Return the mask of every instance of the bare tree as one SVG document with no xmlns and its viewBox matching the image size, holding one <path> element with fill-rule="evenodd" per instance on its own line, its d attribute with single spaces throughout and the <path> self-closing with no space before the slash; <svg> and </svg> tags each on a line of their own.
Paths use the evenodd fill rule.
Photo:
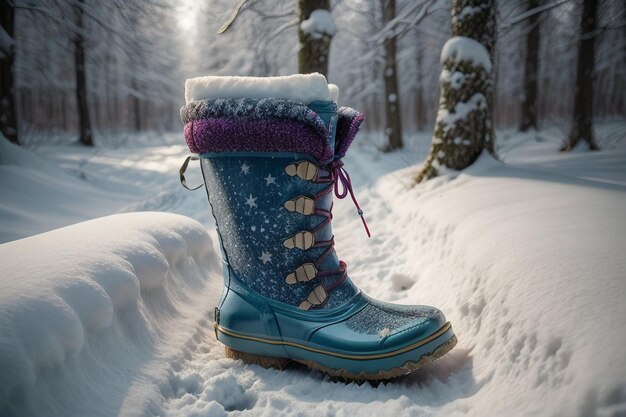
<svg viewBox="0 0 626 417">
<path fill-rule="evenodd" d="M 494 0 L 453 0 L 451 13 L 452 21 L 452 37 L 445 45 L 441 56 L 443 69 L 440 79 L 440 103 L 430 153 L 422 170 L 416 178 L 416 183 L 436 176 L 441 166 L 457 170 L 464 169 L 473 163 L 484 150 L 494 153 L 494 135 L 492 119 L 493 88 L 491 59 L 495 41 L 495 7 Z"/>
<path fill-rule="evenodd" d="M 313 12 L 324 14 L 324 10 L 330 16 L 330 0 L 299 0 L 299 27 L 298 34 L 300 42 L 300 47 L 298 55 L 298 71 L 303 74 L 315 72 L 328 76 L 328 65 L 331 40 L 335 30 L 323 30 L 323 28 L 313 27 L 309 30 L 303 29 L 303 23 L 311 19 Z M 313 25 L 317 22 L 308 21 Z"/>
<path fill-rule="evenodd" d="M 388 31 L 384 40 L 385 52 L 384 84 L 385 86 L 385 105 L 386 121 L 385 134 L 388 139 L 386 150 L 389 151 L 401 148 L 403 145 L 402 136 L 400 106 L 400 100 L 397 82 L 396 41 L 396 34 L 392 31 Z M 396 16 L 396 5 L 395 0 L 382 0 L 383 18 L 383 23 L 386 27 Z"/>
<path fill-rule="evenodd" d="M 599 148 L 595 141 L 593 134 L 593 81 L 595 58 L 594 60 L 595 41 L 597 26 L 597 0 L 583 0 L 583 10 L 581 20 L 581 30 L 578 45 L 577 69 L 574 96 L 573 125 L 572 130 L 568 138 L 562 146 L 561 151 L 567 151 L 571 150 L 582 140 L 586 142 L 589 146 L 590 150 L 598 150 Z"/>
<path fill-rule="evenodd" d="M 75 71 L 76 81 L 76 94 L 79 119 L 79 142 L 87 146 L 92 146 L 94 145 L 87 99 L 87 91 L 85 69 L 85 59 L 84 32 L 85 29 L 83 17 L 83 8 L 84 0 L 78 0 L 74 7 L 76 18 L 76 25 L 77 29 L 74 38 Z"/>
<path fill-rule="evenodd" d="M 424 80 L 422 68 L 423 56 L 423 51 L 421 47 L 422 46 L 418 46 L 415 56 L 416 60 L 415 63 L 417 83 L 415 89 L 415 120 L 416 130 L 421 131 L 423 128 L 425 123 L 424 119 L 425 119 L 424 91 L 423 86 Z"/>
<path fill-rule="evenodd" d="M 15 92 L 15 85 L 13 73 L 15 43 L 14 40 L 14 26 L 15 8 L 14 3 L 10 0 L 0 0 L 0 132 L 10 141 L 19 145 Z"/>
<path fill-rule="evenodd" d="M 537 129 L 537 108 L 538 86 L 538 64 L 540 35 L 539 28 L 539 13 L 534 13 L 529 17 L 526 38 L 526 49 L 525 66 L 524 81 L 522 103 L 522 110 L 520 130 L 524 132 L 530 129 Z M 540 6 L 540 0 L 527 0 L 527 10 L 530 14 L 535 9 Z"/>
</svg>

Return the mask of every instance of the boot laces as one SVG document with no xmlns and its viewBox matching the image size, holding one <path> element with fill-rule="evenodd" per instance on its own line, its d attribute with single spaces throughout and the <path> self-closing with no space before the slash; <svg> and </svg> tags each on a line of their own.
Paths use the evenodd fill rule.
<svg viewBox="0 0 626 417">
<path fill-rule="evenodd" d="M 343 166 L 343 161 L 339 160 L 333 162 L 324 170 L 328 170 L 328 175 L 324 176 L 316 175 L 312 182 L 329 185 L 314 195 L 314 201 L 317 202 L 332 191 L 338 199 L 343 199 L 349 194 L 355 206 L 360 217 L 368 237 L 371 237 L 363 212 L 354 194 L 352 187 L 350 176 Z M 311 247 L 326 248 L 313 264 L 317 269 L 317 273 L 313 279 L 341 274 L 339 278 L 329 285 L 323 287 L 328 292 L 342 284 L 347 277 L 347 264 L 342 260 L 340 260 L 338 269 L 320 271 L 319 269 L 325 258 L 333 252 L 335 243 L 333 234 L 329 240 L 323 241 L 318 241 Z M 320 231 L 330 223 L 332 219 L 332 203 L 328 210 L 316 207 L 313 213 L 315 215 L 323 216 L 325 219 L 310 231 L 315 234 Z"/>
</svg>

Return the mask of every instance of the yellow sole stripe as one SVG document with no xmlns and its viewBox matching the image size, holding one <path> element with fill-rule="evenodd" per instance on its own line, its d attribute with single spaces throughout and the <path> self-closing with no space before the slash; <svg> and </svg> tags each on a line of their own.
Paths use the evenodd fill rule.
<svg viewBox="0 0 626 417">
<path fill-rule="evenodd" d="M 292 342 L 267 339 L 239 334 L 229 330 L 217 324 L 213 324 L 217 335 L 218 331 L 226 335 L 237 338 L 275 345 L 282 345 L 294 347 L 313 352 L 341 358 L 357 360 L 366 360 L 387 358 L 398 355 L 417 348 L 426 344 L 437 338 L 448 331 L 451 327 L 451 323 L 449 321 L 436 332 L 428 337 L 405 347 L 391 352 L 369 355 L 354 355 L 338 353 L 315 348 Z"/>
</svg>

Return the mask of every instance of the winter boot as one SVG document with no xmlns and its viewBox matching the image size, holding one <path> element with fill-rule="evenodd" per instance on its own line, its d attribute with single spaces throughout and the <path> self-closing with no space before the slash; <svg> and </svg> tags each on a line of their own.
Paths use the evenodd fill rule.
<svg viewBox="0 0 626 417">
<path fill-rule="evenodd" d="M 348 149 L 363 119 L 361 114 L 349 108 L 336 109 L 324 76 L 317 74 L 269 78 L 237 77 L 205 77 L 186 81 L 186 105 L 181 110 L 186 140 L 192 153 L 198 154 L 223 253 L 224 290 L 215 315 L 215 335 L 225 345 L 227 356 L 262 365 L 280 367 L 290 361 L 296 361 L 334 376 L 355 380 L 384 379 L 406 374 L 447 353 L 457 342 L 451 327 L 440 311 L 432 307 L 399 305 L 373 300 L 358 289 L 348 277 L 346 264 L 337 258 L 331 226 L 333 195 L 342 198 L 350 194 L 361 216 L 341 159 Z"/>
</svg>

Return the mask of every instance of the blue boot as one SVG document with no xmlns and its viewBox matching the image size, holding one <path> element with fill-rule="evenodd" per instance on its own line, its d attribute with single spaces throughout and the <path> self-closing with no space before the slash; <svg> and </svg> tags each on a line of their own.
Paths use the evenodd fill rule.
<svg viewBox="0 0 626 417">
<path fill-rule="evenodd" d="M 456 339 L 450 325 L 440 311 L 432 307 L 399 305 L 374 300 L 360 291 L 348 277 L 346 264 L 337 258 L 331 226 L 333 194 L 340 198 L 350 194 L 355 202 L 349 180 L 341 162 L 364 117 L 350 108 L 337 109 L 333 101 L 315 101 L 307 105 L 287 100 L 273 99 L 219 98 L 189 102 L 181 111 L 187 142 L 192 152 L 199 154 L 209 200 L 215 218 L 223 254 L 224 270 L 224 292 L 215 313 L 215 331 L 217 339 L 226 345 L 226 356 L 265 366 L 283 367 L 288 361 L 296 361 L 334 376 L 355 380 L 387 379 L 408 373 L 441 356 L 454 347 Z"/>
</svg>

